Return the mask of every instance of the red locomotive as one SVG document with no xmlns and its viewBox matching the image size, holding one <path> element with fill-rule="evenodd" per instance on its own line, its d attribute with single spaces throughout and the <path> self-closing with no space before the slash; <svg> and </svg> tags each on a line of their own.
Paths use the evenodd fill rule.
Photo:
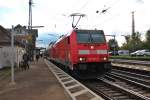
<svg viewBox="0 0 150 100">
<path fill-rule="evenodd" d="M 50 60 L 51 60 L 64 65 L 66 69 L 67 69 L 73 73 L 83 75 L 88 73 L 89 76 L 97 75 L 105 73 L 111 70 L 111 65 L 109 60 L 108 47 L 103 30 L 88 30 L 74 29 L 71 33 L 62 37 L 57 41 L 51 45 L 50 44 L 49 52 Z"/>
</svg>

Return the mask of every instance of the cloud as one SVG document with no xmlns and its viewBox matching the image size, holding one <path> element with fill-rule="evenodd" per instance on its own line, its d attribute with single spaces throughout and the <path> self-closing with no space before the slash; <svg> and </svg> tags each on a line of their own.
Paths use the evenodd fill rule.
<svg viewBox="0 0 150 100">
<path fill-rule="evenodd" d="M 81 28 L 91 29 L 95 29 L 95 28 L 104 30 L 106 34 L 114 34 L 118 35 L 119 38 L 121 33 L 122 34 L 131 34 L 131 11 L 135 11 L 135 27 L 136 31 L 146 31 L 150 26 L 149 22 L 150 14 L 149 12 L 150 6 L 149 7 L 150 1 L 148 0 L 52 0 L 33 0 L 33 5 L 32 9 L 33 13 L 33 26 L 44 26 L 44 28 L 40 28 L 39 31 L 39 38 L 41 37 L 45 39 L 48 37 L 44 34 L 46 33 L 53 32 L 63 34 L 71 30 L 71 26 L 72 18 L 68 16 L 72 13 L 74 13 L 78 12 L 86 14 L 87 16 L 81 19 L 78 26 Z M 0 0 L 0 16 L 1 25 L 5 27 L 11 27 L 11 25 L 15 25 L 19 24 L 24 25 L 28 25 L 28 0 Z M 108 8 L 109 8 L 107 12 L 104 14 L 96 13 L 97 10 L 101 11 Z M 123 39 L 118 38 L 117 41 L 122 41 Z"/>
<path fill-rule="evenodd" d="M 11 25 L 16 25 L 18 24 L 27 25 L 28 12 L 27 11 L 28 8 L 27 1 L 23 0 L 0 0 L 1 4 L 0 2 L 0 8 L 4 8 L 2 9 L 0 9 L 1 19 L 0 18 L 1 22 L 1 26 L 2 25 L 5 27 L 11 27 Z"/>
</svg>

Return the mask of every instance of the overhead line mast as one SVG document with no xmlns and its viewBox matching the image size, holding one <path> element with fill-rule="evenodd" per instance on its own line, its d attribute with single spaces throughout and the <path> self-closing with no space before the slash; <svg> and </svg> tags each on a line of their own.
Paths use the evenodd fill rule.
<svg viewBox="0 0 150 100">
<path fill-rule="evenodd" d="M 134 10 L 132 13 L 132 34 L 136 33 L 135 32 L 135 25 L 134 14 Z"/>
<path fill-rule="evenodd" d="M 32 0 L 29 0 L 29 16 L 28 25 L 28 29 L 31 30 L 32 28 L 32 4 L 33 4 Z"/>
</svg>

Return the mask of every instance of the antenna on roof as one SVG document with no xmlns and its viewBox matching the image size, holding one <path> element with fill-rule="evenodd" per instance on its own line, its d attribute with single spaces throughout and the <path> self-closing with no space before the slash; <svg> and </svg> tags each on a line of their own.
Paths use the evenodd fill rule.
<svg viewBox="0 0 150 100">
<path fill-rule="evenodd" d="M 72 26 L 73 29 L 76 28 L 76 27 L 79 22 L 81 18 L 81 17 L 85 17 L 86 15 L 85 14 L 77 13 L 73 13 L 69 16 L 73 17 Z M 75 17 L 79 16 L 77 17 L 79 17 L 76 23 L 75 25 L 74 23 Z"/>
</svg>

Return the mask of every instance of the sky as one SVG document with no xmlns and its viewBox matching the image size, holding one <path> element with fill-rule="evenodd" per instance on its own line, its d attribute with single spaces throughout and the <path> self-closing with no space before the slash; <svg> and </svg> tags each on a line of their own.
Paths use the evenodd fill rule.
<svg viewBox="0 0 150 100">
<path fill-rule="evenodd" d="M 32 10 L 32 14 L 33 26 L 44 26 L 43 28 L 39 28 L 39 35 L 37 39 L 37 46 L 47 46 L 47 44 L 51 41 L 55 40 L 59 37 L 57 36 L 53 36 L 48 34 L 56 34 L 60 35 L 65 34 L 71 30 L 72 19 L 73 18 L 69 16 L 73 13 L 82 13 L 87 15 L 81 19 L 77 27 L 79 28 L 86 29 L 97 29 L 104 30 L 105 34 L 110 35 L 116 35 L 116 39 L 118 42 L 120 46 L 125 42 L 125 40 L 123 36 L 120 35 L 130 35 L 131 33 L 132 20 L 131 15 L 132 17 L 131 12 L 134 11 L 135 13 L 135 31 L 138 31 L 142 33 L 142 37 L 144 37 L 145 33 L 150 27 L 150 14 L 149 10 L 150 8 L 149 3 L 150 5 L 150 0 L 32 0 L 33 2 Z M 6 28 L 11 28 L 12 25 L 16 26 L 15 25 L 19 24 L 27 26 L 28 24 L 28 0 L 0 0 L 0 21 L 2 26 Z M 100 12 L 105 9 L 109 9 L 104 13 L 96 13 L 97 9 Z M 108 41 L 108 39 L 113 38 L 111 37 L 106 37 Z M 77 18 L 74 20 L 77 21 Z"/>
</svg>

